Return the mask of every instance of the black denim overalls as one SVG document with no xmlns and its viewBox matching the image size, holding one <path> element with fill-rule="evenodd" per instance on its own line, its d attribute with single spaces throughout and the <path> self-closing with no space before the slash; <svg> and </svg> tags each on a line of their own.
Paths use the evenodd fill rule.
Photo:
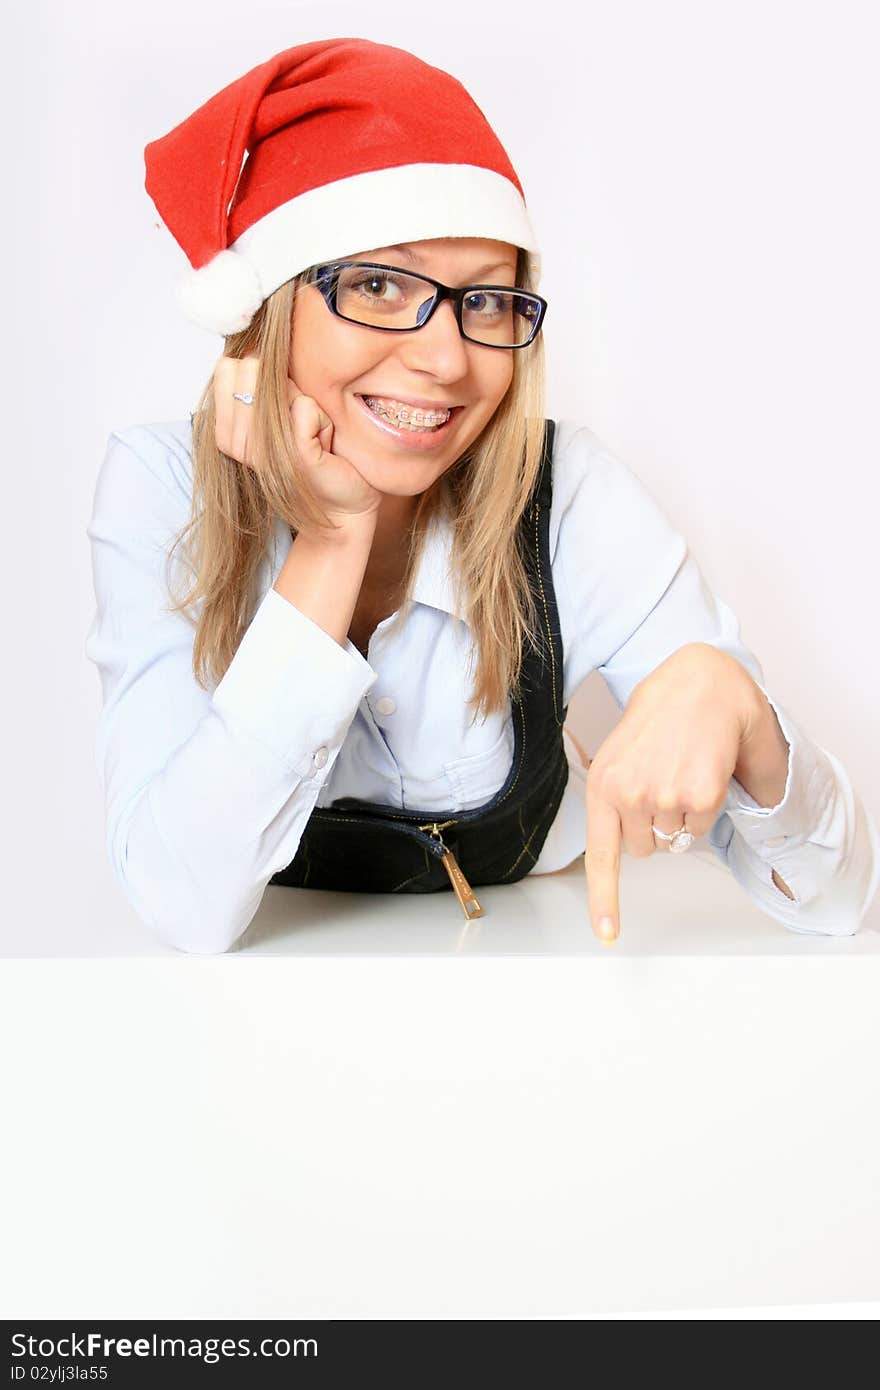
<svg viewBox="0 0 880 1390">
<path fill-rule="evenodd" d="M 552 452 L 555 422 L 546 420 L 541 467 L 535 489 L 522 519 L 525 562 L 539 617 L 540 653 L 524 645 L 519 697 L 511 695 L 515 747 L 512 766 L 503 787 L 480 808 L 444 813 L 407 810 L 347 796 L 312 812 L 293 861 L 271 877 L 270 884 L 358 892 L 426 893 L 454 889 L 466 918 L 483 915 L 470 885 L 509 883 L 523 878 L 535 863 L 560 804 L 570 772 L 561 734 L 567 708 L 562 706 L 563 654 L 549 555 L 549 522 L 552 491 Z"/>
</svg>

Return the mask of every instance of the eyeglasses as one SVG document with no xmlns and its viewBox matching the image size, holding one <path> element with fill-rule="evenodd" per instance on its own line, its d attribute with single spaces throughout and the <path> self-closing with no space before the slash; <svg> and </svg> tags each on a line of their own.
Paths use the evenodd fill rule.
<svg viewBox="0 0 880 1390">
<path fill-rule="evenodd" d="M 317 285 L 330 311 L 346 321 L 386 331 L 407 332 L 424 327 L 444 299 L 451 299 L 461 335 L 467 340 L 486 346 L 504 349 L 527 347 L 534 339 L 543 322 L 548 305 L 545 299 L 531 292 L 506 286 L 476 285 L 455 289 L 429 277 L 413 274 L 390 265 L 356 261 L 343 261 L 310 267 L 305 283 Z"/>
</svg>

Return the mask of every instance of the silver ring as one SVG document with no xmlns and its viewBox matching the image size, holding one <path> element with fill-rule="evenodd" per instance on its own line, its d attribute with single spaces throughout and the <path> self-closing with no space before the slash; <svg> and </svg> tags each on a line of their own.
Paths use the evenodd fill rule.
<svg viewBox="0 0 880 1390">
<path fill-rule="evenodd" d="M 250 393 L 233 392 L 233 398 L 247 405 L 252 405 L 254 401 L 254 395 Z"/>
<path fill-rule="evenodd" d="M 652 828 L 654 835 L 669 843 L 669 853 L 680 853 L 686 851 L 694 841 L 695 836 L 687 830 L 685 825 L 675 832 L 669 834 L 658 829 L 652 824 Z"/>
</svg>

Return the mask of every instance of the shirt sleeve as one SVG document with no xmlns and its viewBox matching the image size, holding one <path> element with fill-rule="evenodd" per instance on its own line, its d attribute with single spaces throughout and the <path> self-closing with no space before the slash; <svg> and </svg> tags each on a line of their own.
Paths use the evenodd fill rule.
<svg viewBox="0 0 880 1390">
<path fill-rule="evenodd" d="M 97 481 L 89 526 L 96 608 L 84 650 L 99 672 L 103 697 L 96 739 L 96 758 L 105 798 L 107 848 L 115 877 L 138 916 L 160 939 L 181 950 L 210 954 L 227 950 L 248 927 L 271 876 L 294 859 L 305 827 L 362 698 L 378 676 L 349 640 L 344 647 L 269 586 L 227 670 L 212 693 L 200 687 L 191 669 L 195 627 L 190 615 L 170 612 L 164 571 L 171 543 L 190 517 L 191 460 L 174 438 L 146 425 L 111 434 Z"/>
<path fill-rule="evenodd" d="M 776 807 L 761 808 L 732 777 L 724 806 L 708 835 L 709 845 L 760 909 L 795 932 L 848 936 L 858 929 L 880 883 L 880 838 L 876 827 L 840 761 L 815 743 L 765 687 L 761 664 L 741 640 L 739 622 L 730 607 L 712 592 L 685 541 L 645 486 L 588 431 L 582 429 L 568 444 L 563 468 L 565 509 L 559 525 L 561 621 L 570 634 L 566 676 L 566 706 L 578 682 L 597 668 L 621 711 L 637 684 L 676 650 L 690 642 L 706 642 L 732 655 L 750 674 L 773 707 L 790 750 L 784 795 Z M 774 868 L 795 896 L 792 901 L 772 881 Z"/>
</svg>

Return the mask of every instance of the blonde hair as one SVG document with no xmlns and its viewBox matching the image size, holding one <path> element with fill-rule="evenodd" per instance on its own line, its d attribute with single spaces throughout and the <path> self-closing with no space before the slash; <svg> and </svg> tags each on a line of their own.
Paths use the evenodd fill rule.
<svg viewBox="0 0 880 1390">
<path fill-rule="evenodd" d="M 165 571 L 174 613 L 196 607 L 193 673 L 203 689 L 220 680 L 231 662 L 258 605 L 260 569 L 279 515 L 295 533 L 330 524 L 302 467 L 292 434 L 287 385 L 291 333 L 295 332 L 295 302 L 305 285 L 305 272 L 282 285 L 263 302 L 248 328 L 225 338 L 225 356 L 258 355 L 261 366 L 249 432 L 259 470 L 242 465 L 221 452 L 215 441 L 213 378 L 206 385 L 193 418 L 193 483 L 191 518 L 172 543 L 167 561 L 181 545 L 194 580 L 187 593 L 177 597 Z M 451 571 L 457 617 L 463 614 L 471 630 L 474 677 L 470 701 L 476 715 L 505 710 L 509 694 L 518 693 L 523 643 L 537 647 L 537 612 L 524 565 L 520 521 L 537 480 L 543 445 L 545 409 L 545 363 L 542 333 L 524 351 L 513 351 L 513 378 L 505 396 L 477 439 L 416 501 L 396 628 L 410 610 L 412 585 L 432 516 L 444 509 L 453 524 Z M 526 252 L 518 250 L 516 285 L 532 289 Z"/>
</svg>

